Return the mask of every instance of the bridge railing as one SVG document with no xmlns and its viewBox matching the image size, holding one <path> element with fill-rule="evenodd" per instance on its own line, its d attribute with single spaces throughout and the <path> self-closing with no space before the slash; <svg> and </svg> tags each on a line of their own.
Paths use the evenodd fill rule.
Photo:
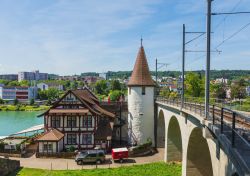
<svg viewBox="0 0 250 176">
<path fill-rule="evenodd" d="M 214 127 L 218 128 L 221 134 L 225 134 L 227 137 L 231 142 L 232 147 L 243 144 L 249 147 L 250 150 L 250 117 L 248 117 L 240 113 L 224 107 L 218 106 L 218 105 L 214 103 L 210 105 L 209 112 L 209 117 L 208 121 L 211 121 L 213 127 Z M 204 118 L 205 118 L 205 108 L 204 104 L 200 99 L 194 98 L 185 98 L 182 108 L 182 103 L 180 99 L 179 98 L 173 99 L 166 98 L 164 97 L 159 96 L 156 98 L 156 102 L 157 101 L 177 107 L 181 109 L 187 110 L 199 115 Z"/>
</svg>

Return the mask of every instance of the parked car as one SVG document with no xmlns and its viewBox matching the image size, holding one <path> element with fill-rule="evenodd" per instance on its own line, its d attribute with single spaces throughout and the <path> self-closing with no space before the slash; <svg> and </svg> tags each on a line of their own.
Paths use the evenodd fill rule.
<svg viewBox="0 0 250 176">
<path fill-rule="evenodd" d="M 123 159 L 127 159 L 128 157 L 128 149 L 126 148 L 113 148 L 112 151 L 112 159 L 115 161 L 119 160 L 121 163 L 125 160 Z"/>
<path fill-rule="evenodd" d="M 79 165 L 83 164 L 84 163 L 95 163 L 100 164 L 104 162 L 105 160 L 105 154 L 103 150 L 87 150 L 89 151 L 80 152 L 76 155 L 75 162 Z"/>
</svg>

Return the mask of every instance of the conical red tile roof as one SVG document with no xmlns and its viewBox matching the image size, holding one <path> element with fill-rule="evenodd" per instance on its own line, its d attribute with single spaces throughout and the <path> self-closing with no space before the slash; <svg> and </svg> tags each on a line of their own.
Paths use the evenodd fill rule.
<svg viewBox="0 0 250 176">
<path fill-rule="evenodd" d="M 130 79 L 128 83 L 128 86 L 155 86 L 155 84 L 151 76 L 148 65 L 145 53 L 143 46 L 141 46 L 137 55 L 136 61 L 134 67 L 131 78 Z"/>
</svg>

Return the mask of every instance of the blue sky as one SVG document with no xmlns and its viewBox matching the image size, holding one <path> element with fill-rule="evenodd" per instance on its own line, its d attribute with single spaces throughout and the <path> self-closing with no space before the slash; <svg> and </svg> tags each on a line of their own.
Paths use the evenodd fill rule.
<svg viewBox="0 0 250 176">
<path fill-rule="evenodd" d="M 181 66 L 181 59 L 182 25 L 184 22 L 188 31 L 205 31 L 206 25 L 206 0 L 120 0 L 116 1 L 108 0 L 89 0 L 0 0 L 0 73 L 15 73 L 19 71 L 39 69 L 40 71 L 65 75 L 91 71 L 102 72 L 110 70 L 116 71 L 121 70 L 132 70 L 137 52 L 140 45 L 140 37 L 143 36 L 143 42 L 146 52 L 150 68 L 154 69 L 155 58 L 158 58 L 159 62 L 169 63 L 171 65 L 161 70 L 180 70 Z M 217 49 L 222 50 L 222 54 L 212 53 L 211 69 L 250 69 L 250 26 Z M 250 14 L 245 15 L 225 16 L 214 16 L 212 28 L 213 32 L 212 37 L 212 48 L 243 26 L 250 22 Z M 213 3 L 213 11 L 218 12 L 241 11 L 250 11 L 250 0 L 215 0 Z M 204 53 L 187 53 L 187 70 L 205 69 L 205 60 Z M 205 50 L 205 38 L 201 37 L 200 39 L 186 46 L 190 50 Z M 187 40 L 191 39 L 194 36 L 188 35 Z"/>
</svg>

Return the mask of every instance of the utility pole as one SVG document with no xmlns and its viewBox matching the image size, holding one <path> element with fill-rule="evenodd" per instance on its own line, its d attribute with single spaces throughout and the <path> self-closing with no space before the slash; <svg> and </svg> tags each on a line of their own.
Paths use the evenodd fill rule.
<svg viewBox="0 0 250 176">
<path fill-rule="evenodd" d="M 155 66 L 156 75 L 155 73 L 156 84 L 158 83 L 157 79 L 158 81 L 158 69 L 159 69 L 165 66 L 167 67 L 169 64 L 167 63 L 158 63 L 158 59 L 156 58 L 155 62 L 156 68 Z"/>
<path fill-rule="evenodd" d="M 184 80 L 185 64 L 185 33 L 186 35 L 185 28 L 185 24 L 183 24 L 183 36 L 182 51 L 182 85 L 181 100 L 181 110 L 184 106 Z"/>
<path fill-rule="evenodd" d="M 157 81 L 158 77 L 157 79 L 158 75 L 157 70 L 157 63 L 158 65 L 157 61 L 157 57 L 155 62 L 156 66 L 156 74 L 155 72 L 156 85 L 156 87 L 158 82 Z"/>
<path fill-rule="evenodd" d="M 208 119 L 209 117 L 209 100 L 210 82 L 210 61 L 211 39 L 211 6 L 212 0 L 207 0 L 207 29 L 206 33 L 207 37 L 207 43 L 206 60 L 206 65 L 205 80 L 206 78 L 205 85 L 205 118 Z"/>
</svg>

